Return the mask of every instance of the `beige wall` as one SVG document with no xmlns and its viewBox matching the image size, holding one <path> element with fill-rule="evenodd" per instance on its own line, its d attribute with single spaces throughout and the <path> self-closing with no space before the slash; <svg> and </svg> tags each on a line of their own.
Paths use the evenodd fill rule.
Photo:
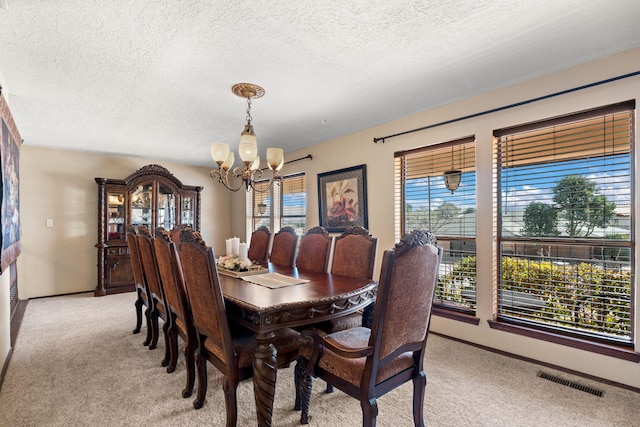
<svg viewBox="0 0 640 427">
<path fill-rule="evenodd" d="M 97 250 L 94 246 L 97 242 L 97 186 L 93 177 L 124 178 L 143 166 L 152 163 L 160 163 L 185 184 L 203 186 L 201 227 L 203 236 L 218 252 L 230 226 L 229 193 L 214 186 L 207 169 L 155 161 L 151 159 L 116 157 L 77 152 L 62 151 L 32 147 L 27 145 L 22 146 L 21 159 L 21 195 L 22 254 L 18 259 L 19 297 L 23 299 L 76 292 L 93 291 L 97 282 Z M 53 219 L 55 225 L 51 228 L 45 227 L 47 219 Z"/>
<path fill-rule="evenodd" d="M 397 238 L 394 226 L 394 152 L 474 135 L 477 146 L 477 212 L 478 302 L 477 315 L 482 321 L 476 326 L 438 317 L 433 317 L 432 330 L 480 344 L 640 388 L 640 365 L 633 363 L 490 329 L 486 320 L 492 319 L 492 256 L 494 245 L 492 229 L 492 130 L 632 99 L 640 99 L 640 76 L 633 77 L 510 109 L 410 134 L 374 144 L 372 139 L 461 117 L 569 89 L 640 70 L 640 48 L 610 58 L 449 105 L 329 141 L 309 148 L 286 154 L 287 160 L 313 154 L 313 160 L 295 163 L 285 169 L 285 173 L 305 170 L 307 178 L 307 209 L 308 227 L 318 225 L 317 173 L 363 164 L 367 166 L 369 230 L 380 239 L 378 270 L 382 251 L 393 246 Z M 635 292 L 636 310 L 640 312 L 640 292 Z M 640 330 L 640 315 L 635 314 L 635 331 Z M 241 216 L 239 207 L 234 216 Z"/>
<path fill-rule="evenodd" d="M 369 228 L 380 240 L 379 258 L 383 249 L 392 247 L 397 239 L 394 227 L 394 152 L 475 134 L 477 145 L 478 317 L 482 320 L 477 327 L 443 318 L 433 317 L 432 330 L 463 339 L 640 388 L 640 365 L 490 329 L 487 322 L 492 316 L 492 279 L 491 258 L 493 251 L 492 216 L 492 133 L 495 129 L 631 99 L 640 99 L 640 77 L 634 77 L 511 109 L 392 139 L 374 145 L 373 138 L 421 127 L 545 95 L 640 70 L 640 48 L 613 57 L 398 120 L 285 155 L 288 160 L 312 154 L 313 161 L 302 161 L 285 166 L 283 173 L 306 171 L 308 228 L 318 224 L 317 173 L 363 164 L 367 165 Z M 93 290 L 96 284 L 97 198 L 94 177 L 123 178 L 144 165 L 156 162 L 146 159 L 106 156 L 29 147 L 28 140 L 21 154 L 21 208 L 23 253 L 18 260 L 20 299 Z M 231 193 L 209 179 L 209 170 L 161 162 L 185 184 L 205 186 L 202 195 L 202 231 L 205 238 L 220 254 L 225 237 L 245 235 L 244 192 Z M 0 359 L 3 363 L 7 353 L 2 345 L 8 338 L 8 323 L 0 326 Z M 0 321 L 8 319 L 8 296 L 0 295 Z M 640 330 L 640 292 L 635 292 L 636 303 L 635 330 Z M 47 218 L 54 219 L 54 228 L 46 228 Z"/>
</svg>

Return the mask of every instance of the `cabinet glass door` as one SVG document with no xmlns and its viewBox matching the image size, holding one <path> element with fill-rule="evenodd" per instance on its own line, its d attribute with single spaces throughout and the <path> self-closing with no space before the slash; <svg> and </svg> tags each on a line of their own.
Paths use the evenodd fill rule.
<svg viewBox="0 0 640 427">
<path fill-rule="evenodd" d="M 182 197 L 182 212 L 181 225 L 187 225 L 195 229 L 194 224 L 194 197 Z"/>
<path fill-rule="evenodd" d="M 159 185 L 158 204 L 157 226 L 163 227 L 165 230 L 170 230 L 176 227 L 176 196 L 171 189 L 163 185 Z"/>
<path fill-rule="evenodd" d="M 107 240 L 123 240 L 125 237 L 125 215 L 124 202 L 125 198 L 123 193 L 107 192 L 107 213 L 108 217 L 107 222 Z"/>
<path fill-rule="evenodd" d="M 134 225 L 145 225 L 151 232 L 153 229 L 152 217 L 153 199 L 153 182 L 147 182 L 139 185 L 131 191 L 130 195 L 131 205 L 131 223 Z"/>
</svg>

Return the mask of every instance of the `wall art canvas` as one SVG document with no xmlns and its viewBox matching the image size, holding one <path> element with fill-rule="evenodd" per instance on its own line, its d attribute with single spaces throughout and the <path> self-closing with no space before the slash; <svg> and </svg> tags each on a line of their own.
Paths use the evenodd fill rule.
<svg viewBox="0 0 640 427">
<path fill-rule="evenodd" d="M 368 228 L 366 173 L 366 164 L 318 174 L 319 218 L 320 225 L 324 227 L 330 232 L 341 232 L 350 227 L 357 226 Z"/>
<path fill-rule="evenodd" d="M 0 147 L 0 153 L 2 169 L 0 195 L 2 199 L 0 211 L 0 220 L 2 224 L 1 243 L 1 271 L 4 272 L 17 258 L 21 251 L 20 238 L 21 234 L 20 225 L 19 173 L 20 146 L 22 141 L 14 121 L 4 97 L 0 95 L 1 142 Z"/>
</svg>

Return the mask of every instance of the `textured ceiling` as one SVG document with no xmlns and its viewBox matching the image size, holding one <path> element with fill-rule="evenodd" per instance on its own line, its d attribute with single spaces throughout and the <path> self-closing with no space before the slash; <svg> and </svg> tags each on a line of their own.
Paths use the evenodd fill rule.
<svg viewBox="0 0 640 427">
<path fill-rule="evenodd" d="M 0 83 L 26 145 L 148 157 L 210 167 L 209 143 L 222 140 L 236 146 L 244 123 L 246 103 L 231 93 L 231 85 L 240 82 L 256 83 L 266 88 L 266 96 L 253 102 L 253 122 L 263 156 L 267 146 L 281 146 L 287 152 L 508 85 L 640 46 L 640 0 L 335 0 L 313 1 L 269 0 L 177 0 L 0 0 Z"/>
</svg>

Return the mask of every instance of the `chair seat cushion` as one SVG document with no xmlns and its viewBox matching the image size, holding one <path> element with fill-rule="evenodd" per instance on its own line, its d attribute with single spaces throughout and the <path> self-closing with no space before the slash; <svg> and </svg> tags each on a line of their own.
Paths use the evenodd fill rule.
<svg viewBox="0 0 640 427">
<path fill-rule="evenodd" d="M 338 355 L 325 347 L 318 361 L 318 367 L 357 386 L 360 384 L 361 378 L 365 367 L 366 357 L 354 358 L 346 358 Z M 358 327 L 329 334 L 327 337 L 348 348 L 363 348 L 368 346 L 369 338 L 371 330 L 364 327 Z M 411 351 L 402 354 L 386 365 L 380 368 L 376 380 L 377 384 L 404 370 L 413 366 L 413 359 Z M 314 349 L 314 345 L 309 341 L 304 341 L 300 349 L 300 355 L 306 359 L 310 359 Z"/>
</svg>

